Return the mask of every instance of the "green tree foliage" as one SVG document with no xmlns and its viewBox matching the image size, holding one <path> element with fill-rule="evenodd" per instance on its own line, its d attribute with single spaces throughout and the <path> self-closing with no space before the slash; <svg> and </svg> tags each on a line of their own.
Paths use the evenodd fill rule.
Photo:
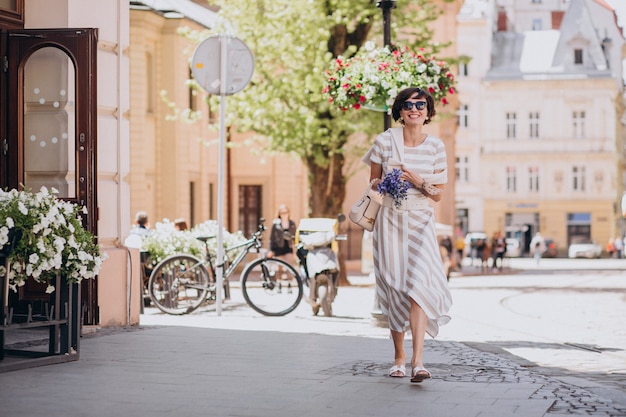
<svg viewBox="0 0 626 417">
<path fill-rule="evenodd" d="M 334 217 L 340 211 L 345 195 L 344 165 L 346 160 L 348 137 L 358 131 L 374 134 L 383 130 L 383 115 L 365 110 L 344 113 L 329 106 L 327 99 L 321 95 L 325 72 L 337 56 L 350 57 L 370 39 L 382 47 L 382 13 L 375 0 L 210 0 L 211 4 L 220 6 L 220 12 L 234 28 L 233 34 L 243 40 L 252 51 L 255 61 L 255 72 L 250 85 L 241 92 L 228 98 L 229 114 L 235 114 L 236 128 L 242 131 L 253 131 L 263 138 L 266 150 L 286 152 L 297 155 L 308 168 L 310 189 L 310 216 Z M 399 0 L 391 15 L 393 39 L 402 39 L 401 43 L 415 48 L 421 47 L 430 53 L 436 53 L 441 45 L 434 44 L 428 24 L 441 14 L 434 0 Z"/>
</svg>

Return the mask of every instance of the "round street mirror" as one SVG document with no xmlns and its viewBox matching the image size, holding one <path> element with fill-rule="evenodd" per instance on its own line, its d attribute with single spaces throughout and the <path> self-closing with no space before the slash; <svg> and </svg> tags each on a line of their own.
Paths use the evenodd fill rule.
<svg viewBox="0 0 626 417">
<path fill-rule="evenodd" d="M 253 56 L 246 44 L 237 37 L 225 35 L 218 35 L 207 38 L 197 46 L 192 58 L 191 68 L 193 76 L 202 88 L 210 94 L 217 95 L 232 95 L 244 89 L 251 79 L 254 68 L 254 61 Z M 222 65 L 221 56 L 226 56 L 226 87 L 221 90 L 221 73 Z M 225 54 L 222 55 L 222 46 L 226 49 Z"/>
</svg>

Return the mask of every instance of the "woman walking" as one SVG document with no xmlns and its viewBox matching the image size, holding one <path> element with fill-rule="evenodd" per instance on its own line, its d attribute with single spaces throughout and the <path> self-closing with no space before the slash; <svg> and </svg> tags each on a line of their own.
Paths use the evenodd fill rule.
<svg viewBox="0 0 626 417">
<path fill-rule="evenodd" d="M 388 194 L 383 194 L 383 203 L 377 217 L 373 233 L 374 247 L 374 261 L 378 300 L 382 311 L 388 318 L 394 349 L 394 364 L 389 371 L 390 377 L 404 377 L 406 373 L 406 355 L 404 347 L 404 337 L 407 330 L 412 332 L 411 382 L 420 382 L 432 376 L 423 363 L 423 352 L 425 332 L 434 338 L 439 330 L 439 326 L 448 323 L 450 318 L 447 314 L 452 302 L 437 242 L 433 208 L 428 201 L 440 201 L 442 188 L 447 181 L 447 166 L 445 148 L 442 141 L 423 132 L 423 127 L 431 121 L 436 112 L 432 96 L 424 90 L 417 88 L 408 88 L 401 91 L 395 99 L 392 109 L 392 117 L 403 126 L 389 129 L 377 137 L 374 144 L 362 160 L 370 166 L 374 190 L 394 168 L 401 171 L 400 179 L 411 183 L 405 199 L 394 199 Z"/>
</svg>

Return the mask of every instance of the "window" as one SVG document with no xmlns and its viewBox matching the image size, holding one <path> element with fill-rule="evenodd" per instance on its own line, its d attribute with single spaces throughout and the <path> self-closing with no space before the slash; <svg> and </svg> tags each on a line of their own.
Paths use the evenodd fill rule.
<svg viewBox="0 0 626 417">
<path fill-rule="evenodd" d="M 196 205 L 196 186 L 195 182 L 191 181 L 189 184 L 189 200 L 190 198 L 189 207 L 189 224 L 188 222 L 189 227 L 193 227 L 196 223 L 196 214 L 195 216 L 196 210 L 195 211 Z"/>
<path fill-rule="evenodd" d="M 572 191 L 579 191 L 584 192 L 586 187 L 585 172 L 585 166 L 572 166 Z"/>
<path fill-rule="evenodd" d="M 469 158 L 466 156 L 457 156 L 456 159 L 455 170 L 456 168 L 456 178 L 457 182 L 465 183 L 469 182 Z"/>
<path fill-rule="evenodd" d="M 530 124 L 529 128 L 529 137 L 532 138 L 538 138 L 539 136 L 539 113 L 537 112 L 531 112 L 529 115 L 529 120 Z"/>
<path fill-rule="evenodd" d="M 567 239 L 569 245 L 574 242 L 587 241 L 591 241 L 591 213 L 585 212 L 578 213 L 567 213 Z"/>
<path fill-rule="evenodd" d="M 189 108 L 192 112 L 197 110 L 196 101 L 196 96 L 197 92 L 193 86 L 193 83 L 189 83 L 188 86 L 188 92 L 189 96 L 188 98 L 189 104 Z M 194 78 L 192 74 L 191 69 L 189 69 L 189 74 L 188 76 L 190 80 Z"/>
<path fill-rule="evenodd" d="M 154 82 L 154 67 L 153 58 L 151 53 L 147 52 L 145 55 L 146 63 L 146 80 L 145 78 L 146 86 L 146 113 L 150 114 L 154 114 L 155 102 L 155 97 L 154 95 L 156 90 Z"/>
<path fill-rule="evenodd" d="M 542 2 L 542 0 L 532 0 L 531 3 L 536 4 L 541 4 Z"/>
<path fill-rule="evenodd" d="M 512 166 L 507 166 L 506 169 L 506 191 L 509 192 L 516 192 L 516 168 Z"/>
<path fill-rule="evenodd" d="M 539 192 L 539 167 L 535 166 L 531 166 L 528 170 L 529 186 L 529 191 L 534 192 Z"/>
<path fill-rule="evenodd" d="M 460 105 L 458 112 L 458 123 L 459 127 L 467 128 L 468 126 L 469 113 L 468 110 L 468 105 Z"/>
<path fill-rule="evenodd" d="M 25 5 L 24 7 L 25 0 L 0 0 L 0 25 L 2 28 L 19 29 L 24 28 L 24 14 Z"/>
<path fill-rule="evenodd" d="M 456 212 L 457 213 L 457 217 L 456 224 L 457 222 L 457 227 L 461 232 L 464 237 L 468 232 L 469 230 L 468 224 L 469 226 L 469 209 L 465 208 L 458 208 Z"/>
<path fill-rule="evenodd" d="M 537 31 L 542 30 L 542 20 L 540 19 L 533 19 L 532 22 L 532 29 L 533 31 Z"/>
<path fill-rule="evenodd" d="M 574 49 L 574 64 L 579 64 L 579 65 L 583 64 L 583 50 L 581 49 Z"/>
<path fill-rule="evenodd" d="M 586 115 L 584 111 L 575 111 L 572 113 L 573 133 L 573 138 L 585 138 L 585 117 Z"/>
<path fill-rule="evenodd" d="M 208 115 L 207 113 L 209 124 L 214 124 L 218 123 L 218 113 L 212 110 L 210 101 L 212 96 L 207 94 L 206 99 L 207 109 Z"/>
<path fill-rule="evenodd" d="M 515 139 L 516 137 L 516 113 L 512 112 L 507 112 L 506 115 L 506 138 L 509 139 Z"/>
<path fill-rule="evenodd" d="M 460 77 L 464 77 L 468 76 L 468 64 L 465 62 L 460 62 L 458 65 L 458 73 Z"/>
<path fill-rule="evenodd" d="M 238 230 L 241 230 L 245 236 L 250 236 L 257 230 L 259 219 L 261 218 L 262 198 L 262 185 L 239 185 L 239 224 Z"/>
<path fill-rule="evenodd" d="M 214 196 L 215 192 L 214 188 L 215 188 L 213 183 L 209 183 L 208 186 L 209 199 L 208 214 L 208 219 L 216 219 L 215 210 L 216 212 L 215 205 L 215 200 Z"/>
</svg>

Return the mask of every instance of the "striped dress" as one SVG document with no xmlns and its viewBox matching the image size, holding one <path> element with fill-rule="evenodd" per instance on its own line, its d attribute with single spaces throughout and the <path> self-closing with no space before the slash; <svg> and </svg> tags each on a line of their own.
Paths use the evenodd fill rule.
<svg viewBox="0 0 626 417">
<path fill-rule="evenodd" d="M 373 233 L 375 274 L 378 300 L 382 311 L 388 318 L 390 329 L 399 332 L 409 330 L 410 299 L 412 298 L 424 311 L 428 318 L 426 331 L 432 338 L 436 337 L 440 325 L 446 324 L 451 318 L 446 314 L 452 305 L 452 301 L 437 241 L 433 208 L 429 205 L 418 210 L 404 211 L 382 205 L 378 214 Z M 427 176 L 437 171 L 447 169 L 445 147 L 440 139 L 428 136 L 424 142 L 416 147 L 404 147 L 403 165 L 408 169 Z M 393 156 L 390 132 L 386 132 L 378 136 L 368 155 L 370 162 L 382 165 L 383 175 L 393 168 L 387 166 L 387 160 Z M 424 197 L 416 188 L 412 188 L 407 192 L 416 196 Z"/>
</svg>

